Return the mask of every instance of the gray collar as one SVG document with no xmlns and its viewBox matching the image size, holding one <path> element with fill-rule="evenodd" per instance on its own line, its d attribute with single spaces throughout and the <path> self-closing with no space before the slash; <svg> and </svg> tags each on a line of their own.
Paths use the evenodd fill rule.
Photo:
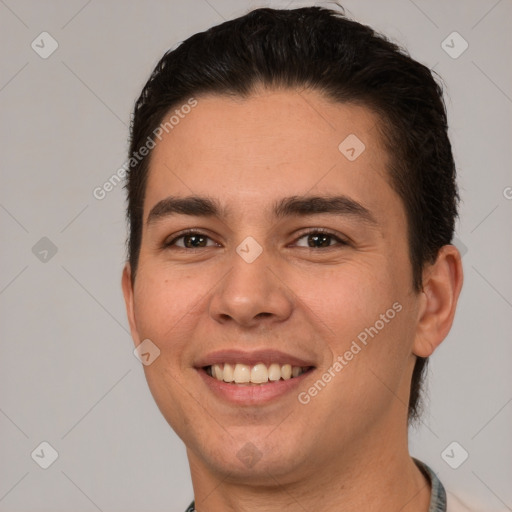
<svg viewBox="0 0 512 512">
<path fill-rule="evenodd" d="M 413 460 L 426 477 L 430 480 L 431 486 L 431 491 L 430 504 L 428 512 L 446 512 L 447 500 L 445 489 L 435 473 L 431 468 L 424 463 L 414 458 Z"/>
</svg>

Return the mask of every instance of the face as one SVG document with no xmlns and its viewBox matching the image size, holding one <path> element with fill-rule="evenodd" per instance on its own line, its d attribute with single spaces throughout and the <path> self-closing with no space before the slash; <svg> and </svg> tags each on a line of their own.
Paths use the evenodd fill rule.
<svg viewBox="0 0 512 512">
<path fill-rule="evenodd" d="M 380 139 L 377 116 L 364 107 L 330 102 L 315 92 L 261 90 L 247 99 L 212 96 L 197 97 L 197 104 L 156 146 L 152 154 L 144 207 L 144 223 L 138 270 L 132 288 L 128 266 L 124 276 L 124 290 L 135 345 L 148 338 L 160 351 L 160 356 L 144 368 L 149 386 L 164 417 L 186 444 L 191 464 L 218 475 L 255 482 L 278 476 L 281 482 L 350 460 L 383 444 L 381 440 L 405 436 L 408 396 L 414 360 L 413 351 L 419 304 L 418 294 L 413 293 L 405 214 L 401 200 L 390 186 L 387 171 L 389 156 Z"/>
</svg>

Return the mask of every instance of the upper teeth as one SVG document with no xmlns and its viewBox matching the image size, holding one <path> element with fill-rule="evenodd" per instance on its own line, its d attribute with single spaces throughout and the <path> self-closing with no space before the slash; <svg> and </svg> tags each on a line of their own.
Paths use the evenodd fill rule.
<svg viewBox="0 0 512 512">
<path fill-rule="evenodd" d="M 238 363 L 234 365 L 227 363 L 222 364 L 215 364 L 207 368 L 208 374 L 220 381 L 232 383 L 253 383 L 257 384 L 266 383 L 270 381 L 287 380 L 293 377 L 297 377 L 305 371 L 305 368 L 288 364 L 281 365 L 274 363 L 267 367 L 264 363 L 259 363 L 253 366 Z"/>
</svg>

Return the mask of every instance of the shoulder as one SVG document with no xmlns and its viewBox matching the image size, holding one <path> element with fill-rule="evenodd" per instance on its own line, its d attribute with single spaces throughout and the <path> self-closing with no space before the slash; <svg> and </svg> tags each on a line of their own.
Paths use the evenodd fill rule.
<svg viewBox="0 0 512 512">
<path fill-rule="evenodd" d="M 467 506 L 464 502 L 460 500 L 458 496 L 447 490 L 446 489 L 447 503 L 447 512 L 475 512 Z"/>
<path fill-rule="evenodd" d="M 481 512 L 485 510 L 487 512 L 503 512 L 506 510 L 511 510 L 508 508 L 489 508 L 489 504 L 485 505 L 479 500 L 469 495 L 451 490 L 446 489 L 446 512 Z"/>
</svg>

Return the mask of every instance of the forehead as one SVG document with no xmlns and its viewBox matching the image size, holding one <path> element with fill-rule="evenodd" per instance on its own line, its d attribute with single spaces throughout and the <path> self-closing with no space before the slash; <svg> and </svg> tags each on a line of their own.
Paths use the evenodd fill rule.
<svg viewBox="0 0 512 512">
<path fill-rule="evenodd" d="M 279 90 L 263 90 L 247 98 L 210 95 L 196 97 L 197 105 L 181 116 L 156 145 L 151 156 L 144 209 L 145 218 L 153 205 L 169 195 L 208 195 L 222 198 L 227 202 L 242 204 L 273 203 L 281 196 L 302 195 L 308 193 L 349 192 L 359 200 L 377 184 L 388 188 L 387 175 L 388 154 L 381 141 L 378 128 L 380 120 L 371 110 L 359 105 L 335 103 L 312 91 Z M 178 104 L 164 120 L 178 108 Z"/>
</svg>

